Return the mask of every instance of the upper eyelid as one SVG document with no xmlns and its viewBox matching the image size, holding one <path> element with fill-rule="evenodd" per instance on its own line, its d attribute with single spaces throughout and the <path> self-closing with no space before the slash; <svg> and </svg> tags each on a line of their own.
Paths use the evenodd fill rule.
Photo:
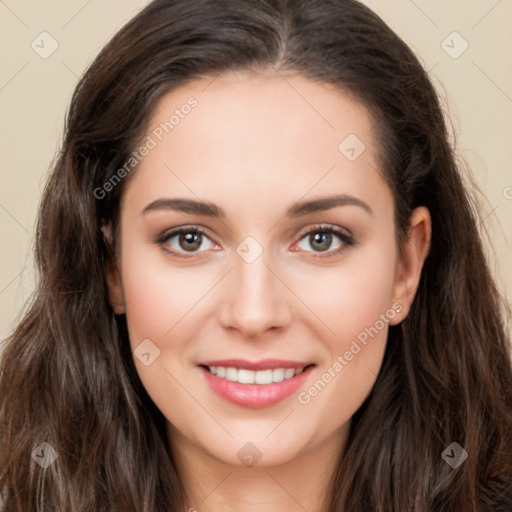
<svg viewBox="0 0 512 512">
<path fill-rule="evenodd" d="M 327 224 L 320 224 L 307 229 L 301 233 L 300 237 L 302 237 L 313 232 L 329 231 L 339 235 L 340 232 L 344 235 L 351 238 L 353 237 L 351 231 L 346 228 L 340 226 L 336 226 Z"/>
<path fill-rule="evenodd" d="M 161 239 L 169 239 L 174 237 L 184 232 L 197 232 L 209 238 L 210 240 L 218 245 L 215 241 L 215 237 L 211 235 L 208 229 L 198 225 L 187 225 L 183 226 L 180 226 L 166 230 L 156 238 Z"/>
</svg>

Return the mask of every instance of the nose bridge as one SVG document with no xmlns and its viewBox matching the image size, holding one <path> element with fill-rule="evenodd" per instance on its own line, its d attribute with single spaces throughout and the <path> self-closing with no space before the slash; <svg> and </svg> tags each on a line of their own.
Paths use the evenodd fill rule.
<svg viewBox="0 0 512 512">
<path fill-rule="evenodd" d="M 249 263 L 242 259 L 235 264 L 235 277 L 238 283 L 237 290 L 237 296 L 239 301 L 252 302 L 256 304 L 263 300 L 267 303 L 273 298 L 273 293 L 272 273 L 268 270 L 269 263 L 268 259 L 262 255 L 254 261 Z"/>
<path fill-rule="evenodd" d="M 270 257 L 270 252 L 258 247 L 249 239 L 246 246 L 243 241 L 237 248 L 237 253 L 234 257 L 234 268 L 231 276 L 234 282 L 229 291 L 229 297 L 226 297 L 223 323 L 226 327 L 230 326 L 238 329 L 248 336 L 254 336 L 272 328 L 282 327 L 288 323 L 290 318 L 290 313 L 284 286 L 269 268 L 274 266 Z"/>
</svg>

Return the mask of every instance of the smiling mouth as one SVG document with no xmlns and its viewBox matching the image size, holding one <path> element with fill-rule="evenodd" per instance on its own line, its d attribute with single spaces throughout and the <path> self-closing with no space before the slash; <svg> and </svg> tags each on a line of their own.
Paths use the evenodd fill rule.
<svg viewBox="0 0 512 512">
<path fill-rule="evenodd" d="M 316 366 L 312 363 L 299 368 L 288 368 L 280 367 L 271 369 L 253 370 L 241 368 L 221 366 L 210 366 L 202 364 L 200 366 L 204 368 L 217 377 L 225 380 L 242 384 L 253 384 L 266 385 L 280 382 L 291 379 L 300 374 L 309 367 Z"/>
<path fill-rule="evenodd" d="M 225 400 L 238 406 L 255 409 L 268 407 L 277 404 L 294 394 L 310 377 L 316 364 L 307 362 L 303 362 L 280 359 L 267 359 L 254 362 L 241 359 L 224 359 L 226 360 L 204 361 L 197 365 L 211 390 Z"/>
</svg>

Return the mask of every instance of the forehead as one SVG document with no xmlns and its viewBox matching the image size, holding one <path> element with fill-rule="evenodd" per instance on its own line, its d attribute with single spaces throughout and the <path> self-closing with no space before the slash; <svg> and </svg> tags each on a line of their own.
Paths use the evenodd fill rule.
<svg viewBox="0 0 512 512">
<path fill-rule="evenodd" d="M 192 96 L 197 102 L 197 106 L 190 113 L 180 117 L 180 122 L 172 127 L 186 138 L 192 130 L 196 138 L 202 137 L 203 146 L 209 140 L 213 146 L 216 140 L 222 138 L 225 144 L 231 138 L 235 146 L 242 139 L 247 140 L 246 152 L 254 136 L 266 142 L 264 149 L 269 149 L 282 144 L 283 139 L 294 142 L 323 138 L 325 145 L 331 145 L 337 152 L 339 136 L 357 134 L 372 146 L 373 137 L 371 133 L 373 121 L 367 109 L 360 103 L 351 98 L 348 93 L 329 84 L 314 82 L 300 75 L 267 69 L 263 71 L 234 71 L 193 81 L 163 96 L 155 107 L 150 125 L 155 127 L 169 120 L 174 111 L 187 110 L 186 105 Z M 193 121 L 181 122 L 188 116 Z"/>
<path fill-rule="evenodd" d="M 282 202 L 289 195 L 294 201 L 307 194 L 313 195 L 336 190 L 353 194 L 385 186 L 378 171 L 378 157 L 372 118 L 365 107 L 332 85 L 315 82 L 296 74 L 285 74 L 271 69 L 263 72 L 245 71 L 231 72 L 192 81 L 164 95 L 155 106 L 146 135 L 155 145 L 141 161 L 126 193 L 133 194 L 133 188 L 137 186 L 137 195 L 147 200 L 167 191 L 187 197 L 215 195 L 223 201 L 233 201 L 242 196 L 247 204 L 252 202 L 261 209 L 257 201 L 264 197 Z"/>
</svg>

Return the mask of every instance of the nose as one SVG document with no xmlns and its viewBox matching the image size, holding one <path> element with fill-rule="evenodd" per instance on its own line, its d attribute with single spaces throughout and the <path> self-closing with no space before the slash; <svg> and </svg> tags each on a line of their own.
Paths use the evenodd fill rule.
<svg viewBox="0 0 512 512">
<path fill-rule="evenodd" d="M 225 291 L 225 298 L 219 311 L 220 321 L 224 328 L 238 330 L 244 337 L 254 339 L 263 335 L 266 331 L 283 329 L 288 326 L 291 320 L 290 306 L 288 302 L 291 294 L 281 279 L 264 252 L 256 261 L 249 263 L 236 256 L 234 268 L 230 275 L 229 283 Z"/>
</svg>

